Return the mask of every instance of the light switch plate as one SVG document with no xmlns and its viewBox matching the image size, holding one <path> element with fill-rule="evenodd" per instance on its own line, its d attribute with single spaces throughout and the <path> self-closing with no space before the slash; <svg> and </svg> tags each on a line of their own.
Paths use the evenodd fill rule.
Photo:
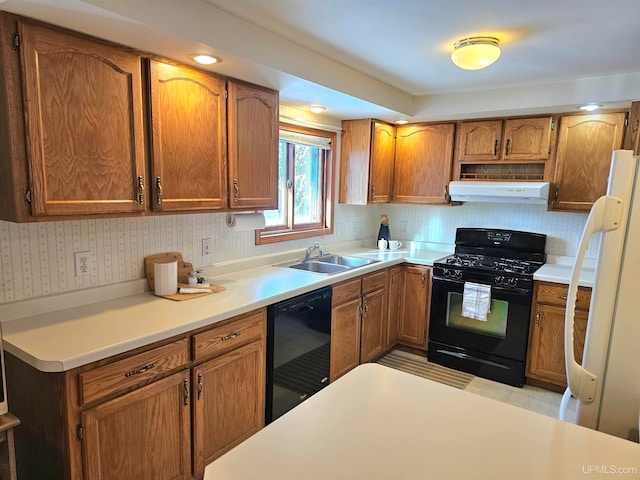
<svg viewBox="0 0 640 480">
<path fill-rule="evenodd" d="M 204 238 L 202 239 L 201 252 L 202 256 L 208 256 L 211 252 L 211 238 Z"/>
</svg>

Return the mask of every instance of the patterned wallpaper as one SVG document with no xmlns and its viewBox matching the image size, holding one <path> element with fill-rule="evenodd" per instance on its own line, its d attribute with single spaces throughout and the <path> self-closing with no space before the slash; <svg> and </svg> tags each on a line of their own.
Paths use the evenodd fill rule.
<svg viewBox="0 0 640 480">
<path fill-rule="evenodd" d="M 383 206 L 356 206 L 336 205 L 334 235 L 259 246 L 254 245 L 254 233 L 229 230 L 225 224 L 225 214 L 166 215 L 153 217 L 70 221 L 17 224 L 0 221 L 0 303 L 8 302 L 119 282 L 144 278 L 144 258 L 151 254 L 172 251 L 181 251 L 185 260 L 202 267 L 225 261 L 303 248 L 317 240 L 322 244 L 352 240 L 365 240 L 372 245 L 378 230 L 380 213 L 388 213 L 392 238 L 452 244 L 457 226 L 509 228 L 548 234 L 547 252 L 556 255 L 574 255 L 586 218 L 584 214 L 549 213 L 544 206 L 488 204 L 466 204 L 456 207 L 387 205 Z M 89 251 L 89 275 L 76 278 L 74 254 L 78 251 Z M 213 250 L 210 258 L 201 256 L 201 238 L 212 239 Z"/>
</svg>

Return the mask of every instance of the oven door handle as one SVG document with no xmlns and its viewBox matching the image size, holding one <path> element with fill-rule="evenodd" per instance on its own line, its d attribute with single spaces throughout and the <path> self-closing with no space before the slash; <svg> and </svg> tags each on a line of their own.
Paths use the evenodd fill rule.
<svg viewBox="0 0 640 480">
<path fill-rule="evenodd" d="M 499 286 L 493 285 L 489 285 L 492 292 L 497 291 L 495 292 L 505 293 L 513 295 L 525 296 L 532 294 L 532 289 L 526 289 L 510 287 Z M 433 285 L 441 284 L 454 285 L 452 284 L 463 286 L 465 282 L 463 281 L 451 279 L 440 277 L 433 277 Z M 473 282 L 484 285 L 488 285 L 487 283 L 479 282 Z"/>
</svg>

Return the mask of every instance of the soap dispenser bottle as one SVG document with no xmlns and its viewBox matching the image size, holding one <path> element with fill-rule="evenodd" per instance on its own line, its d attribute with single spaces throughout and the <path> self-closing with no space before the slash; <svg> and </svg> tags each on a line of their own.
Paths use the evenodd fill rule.
<svg viewBox="0 0 640 480">
<path fill-rule="evenodd" d="M 376 242 L 377 247 L 377 240 L 383 239 L 387 241 L 387 249 L 389 249 L 390 234 L 388 218 L 386 214 L 381 214 L 380 227 Z"/>
</svg>

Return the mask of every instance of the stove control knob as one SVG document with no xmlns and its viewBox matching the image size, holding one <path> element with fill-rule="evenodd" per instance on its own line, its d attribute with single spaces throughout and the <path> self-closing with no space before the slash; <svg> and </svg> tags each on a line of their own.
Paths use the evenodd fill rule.
<svg viewBox="0 0 640 480">
<path fill-rule="evenodd" d="M 516 278 L 513 277 L 508 279 L 508 285 L 515 288 L 516 287 L 518 282 L 517 283 L 517 278 Z"/>
<path fill-rule="evenodd" d="M 454 278 L 457 279 L 461 279 L 462 277 L 462 271 L 458 270 L 456 270 L 454 274 Z"/>
<path fill-rule="evenodd" d="M 500 276 L 496 276 L 494 279 L 494 283 L 497 285 L 503 285 L 504 277 Z"/>
<path fill-rule="evenodd" d="M 450 270 L 445 268 L 444 270 L 443 268 L 443 276 L 448 278 L 449 276 L 450 278 L 451 274 Z"/>
</svg>

